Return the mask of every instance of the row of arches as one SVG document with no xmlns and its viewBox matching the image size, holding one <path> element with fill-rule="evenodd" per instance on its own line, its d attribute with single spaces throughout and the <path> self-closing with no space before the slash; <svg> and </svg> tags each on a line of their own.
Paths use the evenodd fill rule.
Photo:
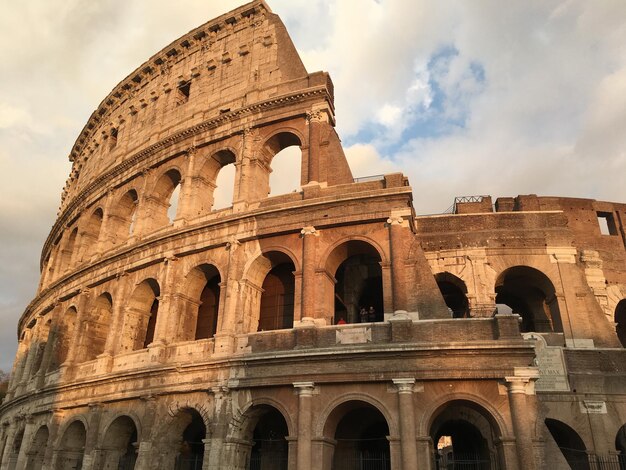
<svg viewBox="0 0 626 470">
<path fill-rule="evenodd" d="M 192 219 L 212 211 L 232 206 L 237 184 L 235 165 L 237 161 L 236 151 L 229 148 L 198 157 L 198 163 L 190 170 L 188 162 L 177 159 L 152 170 L 155 174 L 139 178 L 114 192 L 110 201 L 103 201 L 73 224 L 54 241 L 52 249 L 44 263 L 47 271 L 47 280 L 62 275 L 81 262 L 87 261 L 94 255 L 124 243 L 132 236 L 147 234 L 172 224 L 178 219 Z M 282 130 L 267 139 L 261 147 L 259 158 L 267 176 L 266 184 L 256 181 L 255 185 L 265 189 L 257 191 L 252 199 L 282 194 L 297 190 L 300 186 L 301 180 L 292 176 L 300 174 L 303 140 L 295 130 Z"/>
<path fill-rule="evenodd" d="M 563 332 L 563 327 L 554 285 L 546 275 L 537 269 L 527 266 L 514 266 L 505 270 L 497 277 L 494 288 L 495 300 L 497 311 L 518 313 L 522 317 L 521 332 Z M 470 306 L 467 287 L 464 281 L 449 272 L 444 272 L 434 275 L 445 302 L 454 318 L 466 318 L 470 316 Z"/>
<path fill-rule="evenodd" d="M 55 370 L 66 361 L 81 363 L 93 360 L 104 354 L 111 356 L 147 348 L 159 337 L 167 336 L 167 342 L 193 341 L 211 339 L 220 331 L 232 331 L 233 323 L 242 320 L 249 326 L 242 333 L 293 328 L 296 316 L 296 274 L 300 269 L 294 257 L 283 251 L 268 251 L 249 263 L 242 284 L 244 288 L 237 311 L 238 318 L 224 324 L 225 296 L 224 269 L 209 263 L 200 264 L 187 272 L 178 274 L 180 281 L 172 284 L 173 292 L 163 292 L 161 284 L 155 277 L 145 278 L 124 293 L 106 290 L 89 295 L 88 300 L 82 302 L 79 298 L 58 316 L 48 315 L 41 318 L 31 342 L 31 362 L 25 376 L 30 377 L 38 373 Z M 363 241 L 353 240 L 339 245 L 329 255 L 327 265 L 334 280 L 334 323 L 383 321 L 383 291 L 380 255 L 376 248 Z M 372 307 L 374 314 L 363 318 L 358 311 Z M 167 311 L 163 314 L 164 298 L 168 299 Z M 45 360 L 47 350 L 49 359 Z"/>
<path fill-rule="evenodd" d="M 208 430 L 216 428 L 203 409 L 189 406 L 178 409 L 172 417 L 155 423 L 150 431 L 144 431 L 141 421 L 133 414 L 117 414 L 98 434 L 93 443 L 88 443 L 89 423 L 85 417 L 77 417 L 60 427 L 58 435 L 52 437 L 48 425 L 39 425 L 28 440 L 24 439 L 25 431 L 23 427 L 15 435 L 11 444 L 8 469 L 13 470 L 21 453 L 29 470 L 41 470 L 44 466 L 56 470 L 80 469 L 88 451 L 94 470 L 116 469 L 133 470 L 139 459 L 145 459 L 143 469 L 146 464 L 176 470 L 201 470 L 207 458 L 218 459 L 222 467 L 240 470 L 288 470 L 297 441 L 293 418 L 279 405 L 269 401 L 260 400 L 246 409 L 241 416 L 227 424 L 225 434 L 214 435 Z M 349 470 L 389 470 L 398 466 L 393 464 L 394 454 L 391 444 L 399 439 L 397 426 L 376 403 L 352 397 L 336 405 L 325 417 L 316 440 L 324 444 L 318 451 L 321 460 L 319 468 Z M 475 402 L 464 400 L 453 400 L 439 407 L 431 418 L 428 433 L 431 443 L 431 457 L 436 469 L 450 468 L 450 462 L 458 464 L 452 468 L 498 468 L 505 458 L 499 438 L 501 431 L 491 414 Z M 141 452 L 141 446 L 149 443 L 150 452 Z M 458 467 L 460 461 L 466 466 Z"/>
</svg>

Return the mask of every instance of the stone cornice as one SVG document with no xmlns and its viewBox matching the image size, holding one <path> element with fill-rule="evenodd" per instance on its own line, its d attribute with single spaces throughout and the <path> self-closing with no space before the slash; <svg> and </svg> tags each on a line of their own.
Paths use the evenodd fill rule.
<svg viewBox="0 0 626 470">
<path fill-rule="evenodd" d="M 200 134 L 217 128 L 221 125 L 253 113 L 278 108 L 312 98 L 321 97 L 331 104 L 331 100 L 325 85 L 277 97 L 234 110 L 178 132 L 135 153 L 118 165 L 98 177 L 73 198 L 63 209 L 56 220 L 44 245 L 40 259 L 40 269 L 43 269 L 44 260 L 51 248 L 52 242 L 69 221 L 76 217 L 78 208 L 94 202 L 86 200 L 100 189 L 107 188 L 111 180 L 123 174 L 134 166 L 140 164 L 159 152 Z M 243 132 L 243 124 L 241 129 L 231 132 L 229 136 Z"/>
</svg>

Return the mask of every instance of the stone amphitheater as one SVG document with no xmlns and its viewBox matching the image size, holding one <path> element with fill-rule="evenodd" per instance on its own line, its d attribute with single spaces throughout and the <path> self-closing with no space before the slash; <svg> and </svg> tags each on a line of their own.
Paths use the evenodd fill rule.
<svg viewBox="0 0 626 470">
<path fill-rule="evenodd" d="M 8 393 L 0 408 L 0 469 L 5 470 L 249 469 L 253 470 L 626 469 L 626 204 L 531 195 L 495 199 L 488 196 L 458 197 L 449 214 L 415 216 L 408 179 L 400 173 L 354 179 L 335 131 L 333 84 L 327 72 L 307 73 L 283 24 L 263 0 L 254 1 L 198 27 L 155 54 L 113 89 L 88 120 L 71 151 L 72 168 L 57 219 L 42 250 L 40 287 L 18 323 L 19 344 Z M 273 158 L 287 147 L 298 148 L 300 175 L 292 175 L 298 191 L 268 197 Z M 232 203 L 218 210 L 213 203 L 218 174 L 225 167 L 234 168 Z"/>
</svg>

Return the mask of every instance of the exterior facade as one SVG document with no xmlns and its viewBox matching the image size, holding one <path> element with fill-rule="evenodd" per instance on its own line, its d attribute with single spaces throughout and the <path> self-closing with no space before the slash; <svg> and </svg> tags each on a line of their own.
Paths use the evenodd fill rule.
<svg viewBox="0 0 626 470">
<path fill-rule="evenodd" d="M 415 216 L 411 188 L 402 173 L 354 180 L 334 128 L 333 85 L 326 72 L 307 73 L 280 19 L 260 0 L 208 22 L 161 50 L 115 87 L 91 116 L 70 152 L 72 167 L 57 220 L 42 250 L 40 289 L 18 322 L 19 345 L 8 394 L 0 409 L 0 466 L 1 470 L 138 469 L 415 469 L 460 468 L 493 469 L 590 468 L 601 459 L 626 469 L 626 372 L 626 204 L 530 195 L 492 200 L 487 196 L 459 198 L 450 214 Z M 268 198 L 273 157 L 292 145 L 301 149 L 299 191 Z M 215 210 L 213 196 L 221 169 L 234 165 L 232 205 Z"/>
</svg>

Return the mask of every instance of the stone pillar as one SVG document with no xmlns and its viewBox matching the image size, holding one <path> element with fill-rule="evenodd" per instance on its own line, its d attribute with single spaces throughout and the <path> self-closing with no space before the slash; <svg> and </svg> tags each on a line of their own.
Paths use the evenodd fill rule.
<svg viewBox="0 0 626 470">
<path fill-rule="evenodd" d="M 403 248 L 403 229 L 408 229 L 408 221 L 405 221 L 402 216 L 391 213 L 393 215 L 386 221 L 389 228 L 389 237 L 391 257 L 392 285 L 392 303 L 394 312 L 407 310 L 407 299 L 405 285 L 406 275 L 404 267 L 404 263 L 406 252 Z"/>
<path fill-rule="evenodd" d="M 296 470 L 311 470 L 311 401 L 314 389 L 314 382 L 296 382 L 292 384 L 298 392 L 298 420 L 297 453 Z"/>
<path fill-rule="evenodd" d="M 525 470 L 535 470 L 534 450 L 532 435 L 532 427 L 536 413 L 534 401 L 529 400 L 529 396 L 534 394 L 534 382 L 539 376 L 537 368 L 515 368 L 514 376 L 505 377 L 508 388 L 508 392 L 510 409 L 515 436 L 519 468 Z"/>
<path fill-rule="evenodd" d="M 177 335 L 178 331 L 177 326 L 177 320 L 178 312 L 173 311 L 174 304 L 173 300 L 177 278 L 179 261 L 177 257 L 169 257 L 164 260 L 162 279 L 164 279 L 163 285 L 160 286 L 160 291 L 158 309 L 153 342 L 151 348 L 165 345 L 169 342 L 175 342 L 178 340 Z"/>
<path fill-rule="evenodd" d="M 8 430 L 6 432 L 6 441 L 4 451 L 0 465 L 0 469 L 4 470 L 10 468 L 9 465 L 13 462 L 15 462 L 17 458 L 14 454 L 14 442 L 20 423 L 17 419 L 13 419 L 9 426 Z"/>
<path fill-rule="evenodd" d="M 102 406 L 99 404 L 90 404 L 89 406 L 88 425 L 86 431 L 85 447 L 83 453 L 83 462 L 81 470 L 95 470 L 94 459 L 96 456 L 96 447 L 98 443 L 98 439 L 100 427 L 100 422 L 102 414 Z"/>
<path fill-rule="evenodd" d="M 224 456 L 224 445 L 228 432 L 228 426 L 231 415 L 231 400 L 229 388 L 222 386 L 212 387 L 213 398 L 213 416 L 207 433 L 210 437 L 205 440 L 205 446 L 204 461 L 203 465 L 205 470 L 220 470 L 225 467 Z"/>
<path fill-rule="evenodd" d="M 307 175 L 305 183 L 318 182 L 320 181 L 319 162 L 320 164 L 320 129 L 322 118 L 322 111 L 315 111 L 307 112 L 306 119 L 308 124 L 309 134 L 308 138 L 309 140 L 309 149 Z"/>
<path fill-rule="evenodd" d="M 117 352 L 119 348 L 119 337 L 128 333 L 122 330 L 124 323 L 124 313 L 126 309 L 126 302 L 130 293 L 130 279 L 127 273 L 121 273 L 116 278 L 116 283 L 114 291 L 112 294 L 113 303 L 112 316 L 112 321 L 105 345 L 103 354 L 100 356 L 106 364 L 106 368 L 110 371 L 111 359 Z"/>
<path fill-rule="evenodd" d="M 16 364 L 14 367 L 13 376 L 8 391 L 10 393 L 15 391 L 15 395 L 20 395 L 29 378 L 31 365 L 36 355 L 36 348 L 34 344 L 33 332 L 29 329 L 25 330 L 24 338 L 19 341 L 18 350 L 16 356 Z"/>
<path fill-rule="evenodd" d="M 154 423 L 157 417 L 156 412 L 156 399 L 152 396 L 147 396 L 145 397 L 141 397 L 144 408 L 141 437 L 142 441 L 137 443 L 137 459 L 135 465 L 134 470 L 152 470 L 155 466 L 153 462 L 156 452 L 151 443 L 157 439 L 153 430 Z"/>
<path fill-rule="evenodd" d="M 301 237 L 303 241 L 302 282 L 301 309 L 301 320 L 305 318 L 311 318 L 315 316 L 315 271 L 316 255 L 317 239 L 319 232 L 312 226 L 306 226 L 301 231 Z"/>
<path fill-rule="evenodd" d="M 417 468 L 422 469 L 428 469 L 432 468 L 432 458 L 434 451 L 432 440 L 431 436 L 421 436 L 416 438 L 417 440 Z"/>
<path fill-rule="evenodd" d="M 34 420 L 32 416 L 27 416 L 25 419 L 25 426 L 23 438 L 17 457 L 16 470 L 31 470 L 26 468 L 27 461 L 30 453 L 33 449 L 30 448 L 32 440 L 36 431 L 36 425 Z"/>
<path fill-rule="evenodd" d="M 235 238 L 226 244 L 226 250 L 228 250 L 228 263 L 226 271 L 226 280 L 220 284 L 220 308 L 218 312 L 218 330 L 214 337 L 214 355 L 228 355 L 234 350 L 234 340 L 237 311 L 236 312 L 239 286 L 236 276 L 237 260 L 237 252 L 240 244 Z"/>
<path fill-rule="evenodd" d="M 88 318 L 87 309 L 90 303 L 90 289 L 84 287 L 80 292 L 77 304 L 77 315 L 75 327 L 70 340 L 67 356 L 65 362 L 68 366 L 72 365 L 76 362 L 82 362 L 83 347 L 89 347 L 89 345 L 84 345 L 83 338 L 84 325 Z"/>
<path fill-rule="evenodd" d="M 44 386 L 46 373 L 47 373 L 51 363 L 55 349 L 55 344 L 58 339 L 59 319 L 59 310 L 61 309 L 61 305 L 57 303 L 53 309 L 49 314 L 52 318 L 48 334 L 48 339 L 44 349 L 40 368 L 36 376 L 36 388 L 40 388 Z"/>
<path fill-rule="evenodd" d="M 413 390 L 415 382 L 415 378 L 398 378 L 393 380 L 394 385 L 398 388 L 398 415 L 400 418 L 400 432 L 402 460 L 402 469 L 405 470 L 417 469 L 417 452 L 416 445 L 415 416 L 413 398 Z"/>
</svg>

